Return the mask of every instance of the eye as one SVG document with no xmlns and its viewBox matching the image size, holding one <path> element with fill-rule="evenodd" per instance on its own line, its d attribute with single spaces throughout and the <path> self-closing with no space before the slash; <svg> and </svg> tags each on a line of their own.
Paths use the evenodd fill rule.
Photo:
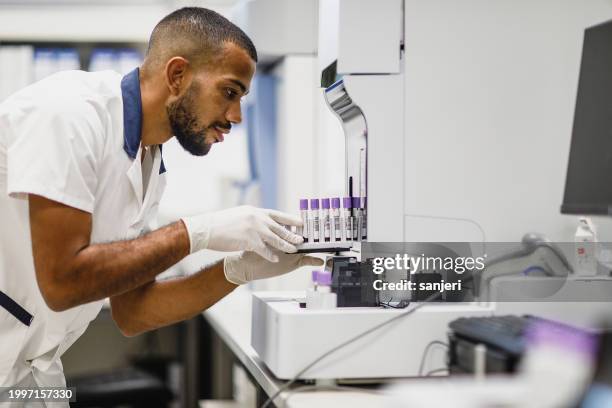
<svg viewBox="0 0 612 408">
<path fill-rule="evenodd" d="M 231 88 L 225 88 L 225 95 L 227 99 L 232 101 L 235 100 L 238 96 L 239 95 L 238 92 Z"/>
</svg>

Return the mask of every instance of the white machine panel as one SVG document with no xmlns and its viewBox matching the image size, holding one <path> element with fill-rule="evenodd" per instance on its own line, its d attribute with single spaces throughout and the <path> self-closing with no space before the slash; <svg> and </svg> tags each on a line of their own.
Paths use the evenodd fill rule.
<svg viewBox="0 0 612 408">
<path fill-rule="evenodd" d="M 400 45 L 402 37 L 402 0 L 320 0 L 319 5 L 319 38 L 318 53 L 321 70 L 338 60 L 338 74 L 366 74 L 399 73 L 401 68 L 400 59 Z"/>
<path fill-rule="evenodd" d="M 338 54 L 338 73 L 343 74 L 396 73 L 400 72 L 400 46 L 402 26 L 402 0 L 340 0 L 339 11 Z M 367 15 L 367 19 L 362 18 Z"/>
<path fill-rule="evenodd" d="M 560 215 L 584 29 L 612 18 L 611 0 L 546 0 L 530 1 L 502 0 L 322 0 L 320 42 L 321 69 L 337 59 L 337 72 L 325 69 L 326 97 L 342 84 L 347 94 L 327 101 L 342 120 L 345 137 L 364 136 L 368 144 L 359 150 L 346 143 L 345 152 L 354 161 L 354 152 L 367 151 L 368 242 L 518 242 L 525 233 L 536 231 L 559 243 L 572 239 L 576 218 Z M 529 313 L 584 326 L 596 326 L 600 312 L 610 309 L 605 301 L 576 303 L 554 298 L 547 302 L 433 303 L 343 348 L 299 377 L 303 379 L 347 379 L 407 377 L 417 376 L 424 349 L 432 340 L 446 341 L 449 322 L 460 317 Z M 301 309 L 297 301 L 304 293 L 277 293 L 253 294 L 252 346 L 277 378 L 289 379 L 330 349 L 407 310 L 375 308 Z M 523 276 L 498 279 L 493 286 L 491 301 L 508 291 L 533 290 L 540 278 Z M 610 293 L 611 280 L 568 279 L 567 288 L 580 293 Z M 599 220 L 601 241 L 610 240 L 612 220 Z M 346 164 L 348 185 L 354 182 L 354 166 Z M 443 356 L 429 362 L 437 368 L 445 366 Z M 400 41 L 406 42 L 403 58 L 400 52 Z M 359 130 L 351 125 L 358 116 Z M 359 245 L 352 247 L 358 256 Z"/>
<path fill-rule="evenodd" d="M 289 380 L 308 364 L 327 351 L 360 333 L 394 317 L 407 310 L 375 308 L 343 308 L 327 310 L 312 310 L 300 308 L 296 299 L 305 297 L 303 292 L 263 292 L 253 294 L 252 346 L 276 377 Z M 302 379 L 339 379 L 409 377 L 418 375 L 419 366 L 426 347 L 432 340 L 447 341 L 447 327 L 449 322 L 459 317 L 492 315 L 491 307 L 472 304 L 452 304 L 438 303 L 425 306 L 412 315 L 403 318 L 339 350 L 303 375 Z M 428 359 L 429 367 L 437 368 L 445 365 L 444 354 Z"/>
<path fill-rule="evenodd" d="M 461 229 L 459 221 L 449 232 L 447 219 L 465 220 L 479 225 L 486 241 L 518 241 L 526 232 L 535 231 L 545 234 L 554 241 L 571 241 L 577 224 L 576 217 L 560 215 L 572 127 L 584 29 L 612 18 L 612 2 L 605 0 L 549 0 L 527 1 L 503 0 L 405 0 L 405 158 L 405 227 L 413 240 L 422 230 L 429 240 L 443 241 L 456 240 Z M 601 231 L 612 231 L 610 220 L 597 220 Z M 370 168 L 376 165 L 377 157 L 370 156 Z M 473 234 L 469 233 L 462 240 L 470 240 Z M 381 178 L 370 183 L 384 183 Z"/>
</svg>

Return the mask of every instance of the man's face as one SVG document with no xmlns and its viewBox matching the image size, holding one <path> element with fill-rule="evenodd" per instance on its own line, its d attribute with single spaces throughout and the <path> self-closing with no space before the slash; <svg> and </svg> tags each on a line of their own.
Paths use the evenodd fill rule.
<svg viewBox="0 0 612 408">
<path fill-rule="evenodd" d="M 225 134 L 229 133 L 232 124 L 241 123 L 241 99 L 249 90 L 251 80 L 255 71 L 255 63 L 243 49 L 232 43 L 226 43 L 220 55 L 205 67 L 194 73 L 193 79 L 188 89 L 176 100 L 166 106 L 168 116 L 173 133 L 183 148 L 193 155 L 201 156 L 207 154 L 213 143 L 222 142 Z"/>
</svg>

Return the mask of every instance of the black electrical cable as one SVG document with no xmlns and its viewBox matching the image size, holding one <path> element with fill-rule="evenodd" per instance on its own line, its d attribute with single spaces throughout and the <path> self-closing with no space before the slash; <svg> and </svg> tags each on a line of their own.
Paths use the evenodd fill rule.
<svg viewBox="0 0 612 408">
<path fill-rule="evenodd" d="M 428 303 L 434 300 L 440 296 L 442 292 L 436 292 L 411 309 L 401 313 L 396 316 L 369 329 L 347 340 L 324 353 L 299 371 L 295 376 L 280 387 L 278 391 L 271 396 L 262 404 L 261 408 L 267 408 L 281 393 L 287 389 L 294 383 L 307 371 L 324 359 L 335 352 L 371 333 L 391 323 L 408 316 Z"/>
</svg>

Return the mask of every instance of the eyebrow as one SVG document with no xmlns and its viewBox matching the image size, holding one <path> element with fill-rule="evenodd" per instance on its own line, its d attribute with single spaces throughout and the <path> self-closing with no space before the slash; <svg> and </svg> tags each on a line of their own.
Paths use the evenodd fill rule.
<svg viewBox="0 0 612 408">
<path fill-rule="evenodd" d="M 243 94 L 244 95 L 245 95 L 249 93 L 249 91 L 246 87 L 241 81 L 231 78 L 228 79 L 228 80 L 238 86 L 241 90 Z"/>
</svg>

